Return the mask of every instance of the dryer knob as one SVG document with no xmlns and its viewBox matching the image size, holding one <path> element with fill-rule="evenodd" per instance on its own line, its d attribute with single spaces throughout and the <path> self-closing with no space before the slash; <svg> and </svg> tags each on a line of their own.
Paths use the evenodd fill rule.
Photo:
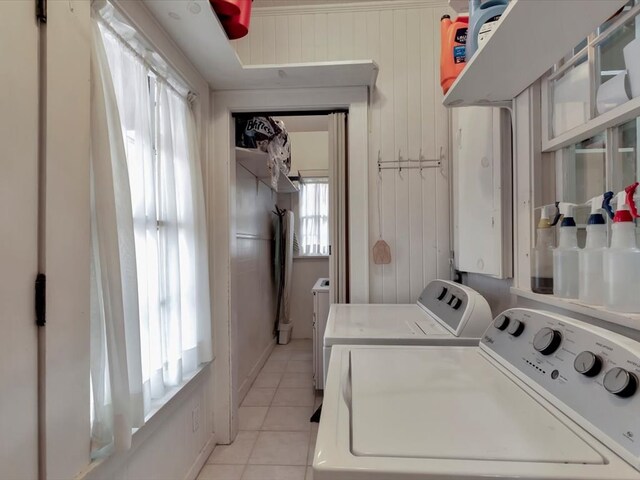
<svg viewBox="0 0 640 480">
<path fill-rule="evenodd" d="M 518 320 L 512 320 L 511 324 L 507 327 L 507 332 L 514 337 L 516 337 L 520 336 L 523 332 L 525 328 L 525 324 L 522 322 Z"/>
<path fill-rule="evenodd" d="M 620 397 L 626 398 L 632 396 L 636 391 L 638 384 L 637 377 L 632 373 L 620 367 L 614 367 L 606 373 L 603 382 L 605 389 L 609 392 Z"/>
<path fill-rule="evenodd" d="M 441 293 L 438 295 L 437 300 L 442 301 L 446 296 L 448 292 L 448 291 L 447 287 L 443 287 Z"/>
<path fill-rule="evenodd" d="M 545 326 L 536 334 L 533 340 L 533 345 L 535 350 L 544 355 L 549 355 L 555 352 L 561 344 L 562 336 L 560 332 Z"/>
<path fill-rule="evenodd" d="M 504 315 L 500 315 L 494 322 L 494 326 L 499 330 L 503 331 L 506 329 L 510 322 L 510 318 Z"/>
</svg>

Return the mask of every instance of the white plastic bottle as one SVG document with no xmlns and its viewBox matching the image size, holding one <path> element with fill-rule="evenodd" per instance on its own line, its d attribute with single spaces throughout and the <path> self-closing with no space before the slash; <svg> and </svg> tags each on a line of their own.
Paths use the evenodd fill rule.
<svg viewBox="0 0 640 480">
<path fill-rule="evenodd" d="M 604 254 L 605 300 L 606 308 L 616 311 L 630 313 L 640 313 L 640 250 L 636 245 L 635 226 L 632 215 L 629 209 L 629 203 L 633 204 L 633 197 L 637 183 L 617 195 L 617 208 L 612 229 L 612 236 L 611 247 Z"/>
<path fill-rule="evenodd" d="M 579 295 L 579 250 L 577 239 L 577 228 L 573 216 L 573 210 L 576 204 L 573 204 L 563 202 L 559 205 L 560 211 L 564 216 L 560 229 L 558 246 L 553 253 L 553 281 L 554 295 L 565 298 L 572 298 L 577 299 Z"/>
<path fill-rule="evenodd" d="M 585 248 L 579 251 L 579 274 L 580 278 L 579 289 L 579 300 L 587 304 L 596 305 L 604 305 L 604 278 L 603 259 L 604 253 L 607 249 L 607 226 L 606 221 L 600 210 L 606 207 L 613 197 L 613 192 L 608 192 L 591 200 L 591 214 L 588 221 L 586 243 Z"/>
</svg>

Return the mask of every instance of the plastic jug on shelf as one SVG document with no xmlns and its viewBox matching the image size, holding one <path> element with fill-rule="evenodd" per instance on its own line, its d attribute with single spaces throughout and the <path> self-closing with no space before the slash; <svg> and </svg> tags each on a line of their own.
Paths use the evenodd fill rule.
<svg viewBox="0 0 640 480">
<path fill-rule="evenodd" d="M 470 15 L 466 49 L 467 61 L 471 59 L 477 50 L 488 40 L 509 3 L 508 0 L 490 0 L 483 2 L 480 0 L 470 0 Z"/>
<path fill-rule="evenodd" d="M 452 21 L 450 15 L 444 15 L 441 19 L 441 45 L 440 70 L 441 86 L 445 95 L 449 89 L 466 65 L 466 45 L 469 20 L 467 16 L 461 16 Z"/>
</svg>

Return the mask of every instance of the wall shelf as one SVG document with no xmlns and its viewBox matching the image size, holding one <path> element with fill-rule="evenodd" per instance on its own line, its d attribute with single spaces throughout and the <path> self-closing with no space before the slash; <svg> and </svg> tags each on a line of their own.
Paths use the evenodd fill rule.
<svg viewBox="0 0 640 480">
<path fill-rule="evenodd" d="M 512 287 L 510 292 L 517 296 L 566 310 L 605 321 L 611 323 L 636 330 L 640 330 L 640 314 L 632 314 L 616 312 L 608 310 L 603 307 L 588 305 L 583 303 L 578 300 L 561 298 L 551 295 L 538 294 L 528 290 Z"/>
<path fill-rule="evenodd" d="M 235 147 L 236 157 L 236 161 L 252 174 L 259 180 L 272 189 L 271 178 L 267 163 L 268 159 L 268 154 L 259 150 Z M 300 191 L 287 176 L 287 175 L 281 172 L 278 182 L 278 187 L 273 190 L 277 193 L 294 193 Z"/>
<path fill-rule="evenodd" d="M 374 61 L 365 59 L 361 60 L 273 65 L 261 65 L 243 66 L 210 5 L 208 0 L 144 0 L 144 4 L 214 89 L 219 90 L 271 89 L 284 88 L 309 88 L 363 86 L 374 86 L 378 72 L 378 66 Z"/>
<path fill-rule="evenodd" d="M 523 0 L 512 0 L 501 18 L 495 31 L 489 40 L 478 50 L 444 98 L 443 104 L 448 107 L 479 105 L 484 106 L 508 106 L 514 98 L 538 79 L 557 61 L 591 33 L 627 1 L 623 0 L 595 1 L 589 0 L 557 0 L 550 2 Z"/>
</svg>

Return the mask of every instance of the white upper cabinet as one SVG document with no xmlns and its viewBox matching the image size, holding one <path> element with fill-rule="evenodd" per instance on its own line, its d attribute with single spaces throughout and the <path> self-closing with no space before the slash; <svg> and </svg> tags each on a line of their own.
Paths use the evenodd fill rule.
<svg viewBox="0 0 640 480">
<path fill-rule="evenodd" d="M 509 115 L 505 109 L 478 107 L 467 107 L 454 110 L 453 124 L 454 200 L 454 247 L 456 268 L 463 272 L 484 274 L 499 278 L 508 278 L 512 275 L 511 192 L 511 131 Z"/>
</svg>

